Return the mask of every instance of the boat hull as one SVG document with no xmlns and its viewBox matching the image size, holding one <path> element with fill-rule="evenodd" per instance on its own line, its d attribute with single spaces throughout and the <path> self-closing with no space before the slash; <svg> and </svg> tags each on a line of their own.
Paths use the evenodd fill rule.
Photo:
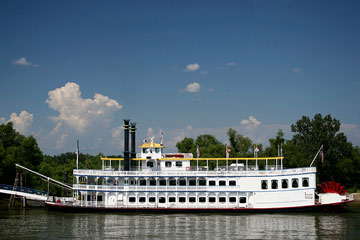
<svg viewBox="0 0 360 240">
<path fill-rule="evenodd" d="M 136 213 L 281 213 L 286 212 L 290 213 L 301 212 L 335 212 L 342 211 L 347 203 L 354 202 L 351 200 L 337 203 L 327 204 L 321 204 L 305 206 L 294 207 L 278 208 L 114 208 L 96 207 L 92 207 L 69 205 L 64 205 L 60 203 L 46 202 L 45 203 L 48 209 L 51 210 L 65 212 L 113 212 Z"/>
</svg>

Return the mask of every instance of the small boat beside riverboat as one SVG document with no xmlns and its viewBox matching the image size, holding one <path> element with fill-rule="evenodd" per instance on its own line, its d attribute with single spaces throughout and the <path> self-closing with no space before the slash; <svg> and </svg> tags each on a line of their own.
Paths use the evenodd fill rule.
<svg viewBox="0 0 360 240">
<path fill-rule="evenodd" d="M 128 120 L 124 120 L 124 158 L 102 158 L 102 169 L 73 169 L 74 182 L 72 198 L 62 198 L 50 197 L 45 203 L 49 209 L 65 211 L 95 211 L 148 212 L 228 212 L 232 213 L 251 212 L 281 212 L 330 211 L 342 209 L 345 204 L 353 201 L 352 195 L 347 195 L 343 188 L 334 183 L 322 184 L 322 190 L 317 189 L 316 176 L 316 167 L 311 167 L 283 169 L 284 156 L 262 158 L 194 158 L 191 153 L 164 153 L 165 146 L 161 143 L 156 143 L 153 139 L 140 145 L 141 152 L 136 155 L 135 134 L 136 126 Z M 131 134 L 131 152 L 129 148 L 129 130 Z"/>
</svg>

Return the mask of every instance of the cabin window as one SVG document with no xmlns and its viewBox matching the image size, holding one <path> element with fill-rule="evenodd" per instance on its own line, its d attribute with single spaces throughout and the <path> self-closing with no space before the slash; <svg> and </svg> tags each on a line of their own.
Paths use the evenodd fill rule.
<svg viewBox="0 0 360 240">
<path fill-rule="evenodd" d="M 196 186 L 196 179 L 195 179 L 191 178 L 193 179 L 189 179 L 189 186 Z"/>
<path fill-rule="evenodd" d="M 147 153 L 147 148 L 143 148 L 142 151 L 143 149 L 143 153 Z"/>
<path fill-rule="evenodd" d="M 97 196 L 97 201 L 101 201 L 100 202 L 102 201 L 102 196 L 100 195 Z"/>
<path fill-rule="evenodd" d="M 189 197 L 189 202 L 192 203 L 196 202 L 196 198 L 194 197 Z"/>
<path fill-rule="evenodd" d="M 147 162 L 147 167 L 152 168 L 153 168 L 154 164 L 152 161 L 148 161 L 150 162 Z"/>
<path fill-rule="evenodd" d="M 176 198 L 174 197 L 169 197 L 169 202 L 176 202 Z"/>
<path fill-rule="evenodd" d="M 309 187 L 309 178 L 302 178 L 302 186 L 305 187 Z"/>
<path fill-rule="evenodd" d="M 213 180 L 210 180 L 209 182 L 209 186 L 215 186 L 216 184 L 217 183 Z"/>
<path fill-rule="evenodd" d="M 172 162 L 168 161 L 165 162 L 165 167 L 171 167 L 172 166 Z"/>
<path fill-rule="evenodd" d="M 278 189 L 278 180 L 271 180 L 271 188 L 274 189 Z"/>
<path fill-rule="evenodd" d="M 144 203 L 146 200 L 146 198 L 144 197 L 140 197 L 139 200 L 140 203 Z"/>
<path fill-rule="evenodd" d="M 200 179 L 199 180 L 199 185 L 202 186 L 206 186 L 206 180 L 202 178 Z"/>
<path fill-rule="evenodd" d="M 209 197 L 209 202 L 211 203 L 215 203 L 216 202 L 216 198 L 214 197 Z"/>
<path fill-rule="evenodd" d="M 186 202 L 186 198 L 184 197 L 179 197 L 179 202 L 181 203 L 185 203 Z"/>
<path fill-rule="evenodd" d="M 154 203 L 156 201 L 155 197 L 149 197 L 149 202 Z"/>
<path fill-rule="evenodd" d="M 221 203 L 225 203 L 226 201 L 226 197 L 219 197 L 219 202 Z"/>
<path fill-rule="evenodd" d="M 130 180 L 130 185 L 136 185 L 136 181 L 134 180 Z"/>
<path fill-rule="evenodd" d="M 169 181 L 169 185 L 172 186 L 176 186 L 176 180 L 174 179 L 170 179 Z"/>
<path fill-rule="evenodd" d="M 229 186 L 235 186 L 236 185 L 236 181 L 232 180 L 233 181 L 229 181 Z"/>
<path fill-rule="evenodd" d="M 219 180 L 219 186 L 225 186 L 226 185 L 226 181 L 221 180 L 220 182 Z"/>
<path fill-rule="evenodd" d="M 240 197 L 239 200 L 240 203 L 246 203 L 246 197 Z"/>
<path fill-rule="evenodd" d="M 268 189 L 268 181 L 266 180 L 262 180 L 261 183 L 261 189 Z"/>
<path fill-rule="evenodd" d="M 155 179 L 151 179 L 149 180 L 150 186 L 156 186 L 156 180 Z"/>
<path fill-rule="evenodd" d="M 136 198 L 134 197 L 129 197 L 129 202 L 134 203 L 132 202 L 136 202 Z"/>
<path fill-rule="evenodd" d="M 182 186 L 186 186 L 186 179 L 180 179 L 179 181 L 179 185 Z"/>
<path fill-rule="evenodd" d="M 166 180 L 164 179 L 160 179 L 159 181 L 159 185 L 162 186 L 166 186 Z"/>
<path fill-rule="evenodd" d="M 293 180 L 292 178 L 292 187 L 294 188 L 298 188 L 299 187 L 298 178 L 294 178 Z"/>
<path fill-rule="evenodd" d="M 155 148 L 155 153 L 159 153 L 160 152 L 159 148 Z"/>
<path fill-rule="evenodd" d="M 176 161 L 176 167 L 182 167 L 182 162 L 180 161 Z"/>
<path fill-rule="evenodd" d="M 229 200 L 230 203 L 235 203 L 236 201 L 236 197 L 230 197 Z"/>
<path fill-rule="evenodd" d="M 165 197 L 159 197 L 159 203 L 165 203 L 166 201 Z"/>
<path fill-rule="evenodd" d="M 206 202 L 206 198 L 204 197 L 199 197 L 199 202 L 201 203 L 205 203 Z"/>
<path fill-rule="evenodd" d="M 144 179 L 140 179 L 139 181 L 139 185 L 144 186 L 146 186 L 146 180 Z"/>
<path fill-rule="evenodd" d="M 288 189 L 288 179 L 282 179 L 282 188 L 286 189 L 287 187 Z"/>
</svg>

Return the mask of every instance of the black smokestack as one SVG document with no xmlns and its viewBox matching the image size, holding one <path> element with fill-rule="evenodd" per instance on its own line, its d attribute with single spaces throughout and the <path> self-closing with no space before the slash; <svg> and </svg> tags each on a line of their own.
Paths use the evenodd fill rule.
<svg viewBox="0 0 360 240">
<path fill-rule="evenodd" d="M 124 171 L 128 171 L 130 170 L 130 166 L 129 149 L 129 124 L 130 120 L 128 119 L 124 119 L 124 153 Z"/>
<path fill-rule="evenodd" d="M 131 160 L 135 158 L 136 158 L 136 142 L 135 138 L 136 138 L 135 134 L 136 128 L 136 123 L 132 123 L 130 124 L 131 126 L 130 130 L 131 136 Z M 136 163 L 133 161 L 131 161 L 131 168 L 135 168 L 134 167 L 133 165 Z"/>
</svg>

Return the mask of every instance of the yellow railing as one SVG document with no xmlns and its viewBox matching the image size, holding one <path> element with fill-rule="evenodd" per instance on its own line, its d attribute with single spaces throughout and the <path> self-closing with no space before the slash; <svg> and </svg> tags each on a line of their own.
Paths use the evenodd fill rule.
<svg viewBox="0 0 360 240">
<path fill-rule="evenodd" d="M 161 160 L 200 160 L 222 160 L 274 160 L 278 159 L 279 160 L 284 159 L 284 157 L 259 157 L 257 158 L 161 158 L 157 160 Z M 122 161 L 125 159 L 123 158 L 101 158 L 101 160 L 112 161 Z M 145 158 L 132 158 L 131 160 L 139 161 L 146 160 Z"/>
</svg>

